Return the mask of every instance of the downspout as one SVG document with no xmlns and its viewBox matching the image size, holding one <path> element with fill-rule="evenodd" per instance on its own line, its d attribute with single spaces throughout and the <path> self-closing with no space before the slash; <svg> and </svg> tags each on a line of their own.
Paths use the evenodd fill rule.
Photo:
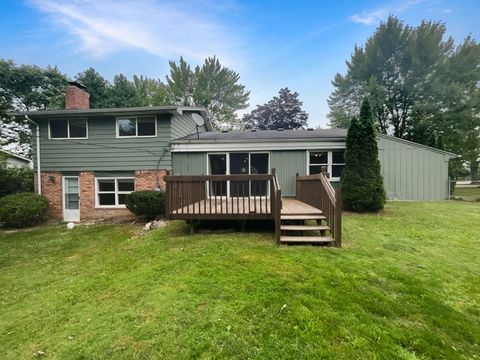
<svg viewBox="0 0 480 360">
<path fill-rule="evenodd" d="M 25 115 L 25 119 L 36 126 L 36 151 L 37 179 L 37 190 L 38 194 L 42 195 L 41 184 L 42 186 L 41 176 L 40 155 L 40 132 L 39 125 L 28 117 L 28 115 Z"/>
</svg>

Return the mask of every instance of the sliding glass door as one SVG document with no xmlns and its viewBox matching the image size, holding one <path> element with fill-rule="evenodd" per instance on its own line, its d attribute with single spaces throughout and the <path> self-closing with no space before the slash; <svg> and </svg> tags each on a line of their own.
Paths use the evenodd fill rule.
<svg viewBox="0 0 480 360">
<path fill-rule="evenodd" d="M 264 174 L 268 174 L 269 166 L 269 153 L 257 153 L 239 152 L 237 153 L 209 154 L 208 158 L 209 174 L 214 175 L 241 175 Z M 268 181 L 212 181 L 210 185 L 209 190 L 211 196 L 227 196 L 232 197 L 255 196 L 266 196 L 268 193 Z"/>
</svg>

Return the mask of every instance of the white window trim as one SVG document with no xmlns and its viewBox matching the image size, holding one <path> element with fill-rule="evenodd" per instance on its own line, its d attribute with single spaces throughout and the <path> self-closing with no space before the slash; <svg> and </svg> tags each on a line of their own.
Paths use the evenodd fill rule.
<svg viewBox="0 0 480 360">
<path fill-rule="evenodd" d="M 310 176 L 310 166 L 325 166 L 327 167 L 327 171 L 330 175 L 334 174 L 332 172 L 332 165 L 345 165 L 345 163 L 337 163 L 333 164 L 333 152 L 337 151 L 346 150 L 344 149 L 333 149 L 329 150 L 319 149 L 314 149 L 310 150 L 307 150 L 306 153 L 306 174 Z M 310 152 L 326 152 L 327 154 L 327 164 L 310 164 Z M 331 176 L 329 180 L 332 181 L 340 181 L 341 177 L 333 177 Z"/>
<path fill-rule="evenodd" d="M 138 135 L 138 119 L 144 117 L 153 117 L 151 116 L 129 116 L 117 117 L 115 121 L 116 127 L 116 138 L 122 139 L 125 138 L 142 138 L 157 137 L 158 127 L 157 117 L 158 116 L 154 115 L 155 125 L 155 134 L 153 135 Z M 135 131 L 136 135 L 130 136 L 120 136 L 119 133 L 119 120 L 133 120 L 131 119 L 135 119 Z"/>
<path fill-rule="evenodd" d="M 76 118 L 74 119 L 49 119 L 48 122 L 48 138 L 51 140 L 71 140 L 84 139 L 88 139 L 89 129 L 88 119 L 86 118 Z M 67 122 L 67 137 L 52 137 L 51 134 L 51 128 L 50 124 L 52 120 L 66 120 Z M 86 136 L 84 137 L 70 137 L 70 120 L 85 120 L 86 124 Z"/>
<path fill-rule="evenodd" d="M 106 209 L 104 208 L 123 209 L 127 207 L 122 204 L 118 204 L 118 194 L 128 194 L 135 191 L 135 177 L 95 177 L 95 208 L 99 208 Z M 106 193 L 115 194 L 115 205 L 99 205 L 99 193 Z M 134 191 L 118 191 L 118 184 L 117 180 L 127 180 L 134 180 Z M 115 187 L 115 191 L 105 191 L 99 192 L 99 180 L 114 180 Z"/>
<path fill-rule="evenodd" d="M 240 151 L 236 152 L 210 152 L 206 153 L 207 160 L 206 163 L 207 168 L 205 173 L 210 176 L 210 170 L 209 155 L 226 155 L 226 175 L 230 175 L 230 154 L 235 153 L 248 153 L 249 165 L 249 171 L 247 175 L 251 175 L 251 154 L 268 154 L 268 166 L 266 175 L 270 173 L 271 167 L 270 169 L 271 156 L 270 152 L 266 151 Z M 230 199 L 230 181 L 227 181 L 227 193 L 226 197 Z M 269 184 L 267 184 L 267 198 L 269 198 L 270 192 Z M 211 187 L 207 186 L 207 197 L 210 198 L 210 188 Z M 250 195 L 251 189 L 249 184 L 249 193 Z M 234 174 L 237 175 L 239 174 Z"/>
</svg>

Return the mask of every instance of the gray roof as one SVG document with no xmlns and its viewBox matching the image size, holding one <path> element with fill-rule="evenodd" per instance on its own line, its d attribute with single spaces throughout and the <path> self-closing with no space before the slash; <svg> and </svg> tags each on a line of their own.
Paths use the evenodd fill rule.
<svg viewBox="0 0 480 360">
<path fill-rule="evenodd" d="M 329 140 L 345 140 L 347 133 L 347 129 L 324 129 L 306 130 L 302 129 L 300 130 L 270 130 L 248 131 L 211 132 L 203 132 L 199 134 L 199 137 L 195 134 L 173 140 L 174 143 L 180 143 L 196 141 L 207 142 L 238 141 L 249 141 L 256 142 L 264 140 L 318 140 L 322 139 Z"/>
<path fill-rule="evenodd" d="M 207 127 L 209 130 L 213 130 L 211 123 L 210 116 L 207 110 L 202 107 L 179 106 L 173 105 L 167 105 L 165 106 L 128 107 L 124 108 L 101 108 L 58 110 L 37 111 L 15 112 L 9 113 L 10 116 L 23 116 L 27 115 L 33 118 L 64 116 L 94 116 L 107 115 L 118 116 L 163 113 L 168 113 L 177 112 L 181 114 L 183 112 L 199 112 L 206 120 Z"/>
</svg>

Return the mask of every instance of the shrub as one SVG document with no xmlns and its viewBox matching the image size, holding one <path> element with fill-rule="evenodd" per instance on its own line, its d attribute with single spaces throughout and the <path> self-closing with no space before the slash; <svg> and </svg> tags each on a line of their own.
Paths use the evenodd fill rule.
<svg viewBox="0 0 480 360">
<path fill-rule="evenodd" d="M 16 193 L 27 192 L 32 192 L 34 187 L 34 179 L 33 170 L 28 168 L 7 168 L 6 163 L 0 159 L 0 197 Z"/>
<path fill-rule="evenodd" d="M 126 207 L 133 213 L 137 216 L 142 216 L 148 220 L 152 220 L 160 216 L 164 215 L 165 211 L 165 192 L 146 190 L 133 192 L 127 195 L 126 200 Z"/>
<path fill-rule="evenodd" d="M 345 167 L 341 179 L 341 186 L 343 205 L 345 209 L 360 212 L 374 212 L 383 209 L 386 197 L 383 182 L 383 178 L 380 171 L 380 163 L 378 157 L 378 148 L 376 136 L 376 131 L 370 106 L 368 100 L 365 99 L 362 104 L 360 116 L 360 119 L 353 118 L 347 133 L 345 159 Z"/>
<path fill-rule="evenodd" d="M 40 223 L 45 220 L 49 203 L 47 199 L 43 196 L 35 193 L 18 193 L 16 194 L 8 195 L 0 199 L 0 221 L 11 227 L 24 227 Z"/>
</svg>

